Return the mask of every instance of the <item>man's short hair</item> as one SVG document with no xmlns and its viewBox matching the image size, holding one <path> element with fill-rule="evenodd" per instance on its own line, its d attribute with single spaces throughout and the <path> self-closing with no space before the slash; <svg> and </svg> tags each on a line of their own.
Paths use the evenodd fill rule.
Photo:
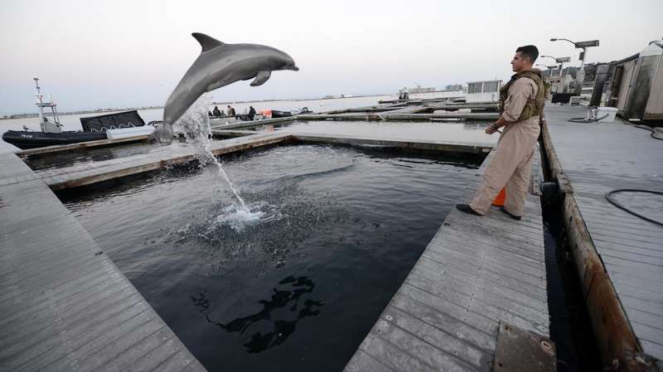
<svg viewBox="0 0 663 372">
<path fill-rule="evenodd" d="M 534 64 L 539 55 L 539 52 L 537 47 L 533 45 L 525 45 L 527 46 L 522 46 L 517 49 L 516 52 L 520 52 L 522 56 L 526 57 L 531 63 L 532 64 Z"/>
</svg>

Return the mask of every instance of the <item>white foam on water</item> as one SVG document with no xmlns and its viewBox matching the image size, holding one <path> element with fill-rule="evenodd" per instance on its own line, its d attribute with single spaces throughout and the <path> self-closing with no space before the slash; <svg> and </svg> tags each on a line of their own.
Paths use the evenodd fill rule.
<svg viewBox="0 0 663 372">
<path fill-rule="evenodd" d="M 227 206 L 223 209 L 221 214 L 216 217 L 213 224 L 209 227 L 212 229 L 224 226 L 228 226 L 237 232 L 241 232 L 247 227 L 257 225 L 258 223 L 272 221 L 280 220 L 282 216 L 275 207 L 267 203 L 260 202 L 249 205 L 246 210 L 238 208 L 234 205 Z"/>
<path fill-rule="evenodd" d="M 250 214 L 250 212 L 245 202 L 223 168 L 222 164 L 218 160 L 211 151 L 211 137 L 212 133 L 208 115 L 208 109 L 212 104 L 212 96 L 209 94 L 204 94 L 199 98 L 175 124 L 175 130 L 184 134 L 197 150 L 198 155 L 202 168 L 210 163 L 215 164 L 218 169 L 218 176 L 223 178 L 233 193 L 237 202 L 236 207 L 240 210 Z"/>
</svg>

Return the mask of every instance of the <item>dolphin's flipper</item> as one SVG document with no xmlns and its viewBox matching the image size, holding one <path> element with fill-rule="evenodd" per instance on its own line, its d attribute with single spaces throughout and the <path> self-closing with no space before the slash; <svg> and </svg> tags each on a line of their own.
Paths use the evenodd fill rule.
<svg viewBox="0 0 663 372">
<path fill-rule="evenodd" d="M 263 84 L 269 79 L 271 75 L 271 71 L 267 70 L 264 70 L 257 73 L 255 80 L 249 85 L 254 86 L 259 86 Z"/>
<path fill-rule="evenodd" d="M 205 34 L 199 33 L 192 33 L 192 35 L 200 44 L 202 48 L 202 53 L 220 46 L 224 45 L 224 43 Z"/>
</svg>

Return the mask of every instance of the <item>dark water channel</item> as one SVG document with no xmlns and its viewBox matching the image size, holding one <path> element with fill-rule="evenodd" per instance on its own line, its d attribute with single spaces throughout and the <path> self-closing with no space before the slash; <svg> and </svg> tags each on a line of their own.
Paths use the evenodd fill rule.
<svg viewBox="0 0 663 372">
<path fill-rule="evenodd" d="M 480 163 L 440 157 L 408 156 L 363 149 L 308 146 L 284 146 L 223 158 L 224 167 L 253 212 L 262 213 L 259 221 L 237 221 L 231 213 L 232 196 L 213 167 L 177 167 L 110 187 L 78 189 L 59 195 L 85 228 L 209 371 L 341 371 L 462 193 Z"/>
</svg>

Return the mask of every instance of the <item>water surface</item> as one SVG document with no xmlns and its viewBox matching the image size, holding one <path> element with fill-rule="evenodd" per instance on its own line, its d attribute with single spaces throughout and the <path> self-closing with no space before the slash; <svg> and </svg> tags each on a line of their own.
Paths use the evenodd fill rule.
<svg viewBox="0 0 663 372">
<path fill-rule="evenodd" d="M 86 192 L 80 189 L 61 195 L 68 208 L 209 371 L 338 371 L 342 370 L 464 190 L 479 164 L 437 157 L 386 156 L 383 152 L 320 146 L 282 146 L 223 159 L 225 169 L 254 213 L 261 212 L 259 221 L 238 221 L 232 217 L 232 196 L 220 179 L 216 167 L 170 169 L 114 188 Z"/>
</svg>

